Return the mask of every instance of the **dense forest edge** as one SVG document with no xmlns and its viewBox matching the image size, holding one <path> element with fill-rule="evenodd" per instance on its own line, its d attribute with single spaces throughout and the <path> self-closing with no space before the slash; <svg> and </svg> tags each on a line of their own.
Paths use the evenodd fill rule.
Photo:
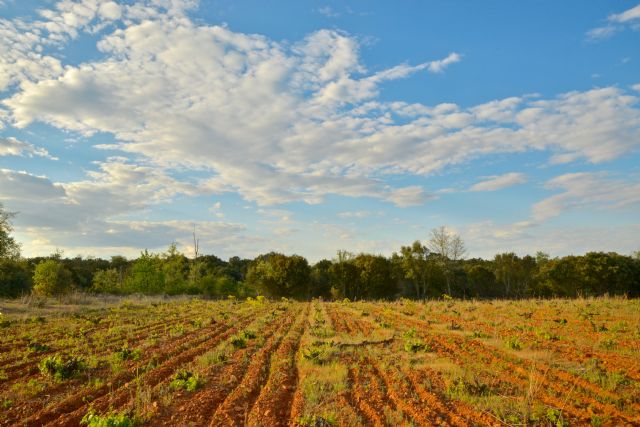
<svg viewBox="0 0 640 427">
<path fill-rule="evenodd" d="M 609 252 L 590 252 L 583 255 L 551 258 L 543 251 L 521 257 L 512 252 L 496 254 L 492 260 L 464 257 L 466 251 L 462 238 L 443 227 L 433 229 L 424 243 L 418 240 L 387 257 L 373 254 L 338 251 L 335 258 L 310 264 L 303 256 L 272 252 L 249 259 L 233 257 L 225 261 L 213 255 L 198 255 L 198 241 L 194 231 L 194 256 L 189 258 L 172 243 L 164 253 L 154 253 L 144 250 L 136 260 L 114 255 L 110 260 L 89 257 L 64 258 L 60 252 L 46 257 L 22 258 L 19 245 L 11 235 L 13 214 L 0 205 L 0 297 L 13 298 L 29 294 L 48 296 L 61 296 L 73 291 L 120 295 L 138 294 L 153 295 L 201 295 L 214 298 L 246 298 L 260 296 L 305 299 L 317 298 L 358 300 L 407 298 L 416 299 L 451 298 L 520 298 L 577 297 L 609 295 L 640 296 L 640 251 L 630 256 Z"/>
</svg>

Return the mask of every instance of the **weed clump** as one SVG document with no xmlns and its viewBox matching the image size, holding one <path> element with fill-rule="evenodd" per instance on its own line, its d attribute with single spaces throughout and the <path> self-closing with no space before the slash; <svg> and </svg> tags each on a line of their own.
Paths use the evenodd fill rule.
<svg viewBox="0 0 640 427">
<path fill-rule="evenodd" d="M 40 372 L 44 375 L 50 376 L 59 381 L 72 378 L 78 375 L 81 371 L 85 369 L 85 365 L 82 359 L 74 356 L 70 357 L 65 357 L 58 355 L 53 355 L 45 358 L 40 362 L 39 367 Z"/>
</svg>

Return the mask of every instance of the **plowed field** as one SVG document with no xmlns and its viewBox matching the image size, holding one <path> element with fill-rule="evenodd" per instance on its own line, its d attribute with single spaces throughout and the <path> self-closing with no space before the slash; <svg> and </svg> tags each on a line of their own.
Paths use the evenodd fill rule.
<svg viewBox="0 0 640 427">
<path fill-rule="evenodd" d="M 640 426 L 640 301 L 618 299 L 472 302 L 462 301 L 417 302 L 405 300 L 394 302 L 303 302 L 255 300 L 204 301 L 196 300 L 137 302 L 129 299 L 113 307 L 84 308 L 41 316 L 4 315 L 0 331 L 0 426 L 34 426 L 121 425 L 224 426 L 437 425 L 535 425 Z"/>
</svg>

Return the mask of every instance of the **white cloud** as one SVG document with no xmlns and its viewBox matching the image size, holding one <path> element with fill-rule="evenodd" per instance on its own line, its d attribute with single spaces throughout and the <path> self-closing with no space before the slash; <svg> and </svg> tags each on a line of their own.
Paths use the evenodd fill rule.
<svg viewBox="0 0 640 427">
<path fill-rule="evenodd" d="M 390 200 L 399 207 L 403 207 L 414 206 L 423 204 L 427 201 L 435 199 L 435 196 L 427 194 L 424 191 L 421 186 L 408 186 L 406 187 L 398 188 L 390 190 L 388 198 Z"/>
<path fill-rule="evenodd" d="M 470 187 L 470 191 L 495 191 L 515 185 L 527 182 L 526 176 L 522 173 L 511 172 L 503 175 L 486 177 L 481 181 Z"/>
<path fill-rule="evenodd" d="M 447 67 L 454 63 L 459 62 L 463 57 L 459 54 L 454 52 L 450 54 L 444 59 L 430 62 L 428 66 L 428 70 L 435 73 L 440 73 L 444 71 Z"/>
<path fill-rule="evenodd" d="M 608 19 L 611 22 L 622 23 L 626 23 L 632 21 L 640 20 L 640 4 L 621 13 L 617 14 L 610 15 Z"/>
<path fill-rule="evenodd" d="M 21 141 L 13 137 L 0 137 L 0 156 L 22 156 L 31 157 L 35 156 L 48 158 L 52 160 L 58 160 L 57 158 L 50 155 L 46 149 L 40 147 L 36 147 L 29 143 Z"/>
<path fill-rule="evenodd" d="M 535 204 L 532 209 L 532 218 L 536 221 L 544 221 L 569 210 L 583 208 L 620 208 L 640 202 L 640 183 L 609 178 L 601 173 L 569 173 L 557 177 L 547 182 L 546 187 L 553 190 L 560 188 L 563 192 L 545 199 Z"/>
<path fill-rule="evenodd" d="M 607 24 L 603 26 L 592 29 L 587 32 L 587 37 L 592 40 L 596 40 L 610 37 L 614 34 L 623 30 L 626 28 L 630 28 L 636 30 L 640 29 L 640 4 L 618 14 L 611 14 L 607 19 Z"/>
<path fill-rule="evenodd" d="M 280 43 L 263 36 L 235 32 L 227 28 L 194 23 L 184 13 L 195 1 L 155 1 L 146 6 L 120 4 L 120 25 L 107 28 L 99 38 L 100 59 L 47 74 L 15 78 L 21 85 L 3 104 L 13 125 L 24 127 L 36 120 L 89 136 L 99 131 L 113 134 L 118 142 L 111 144 L 168 178 L 176 168 L 197 169 L 209 178 L 185 184 L 180 191 L 217 193 L 238 192 L 246 199 L 265 205 L 300 201 L 317 204 L 328 194 L 382 199 L 403 207 L 418 204 L 433 198 L 420 187 L 393 188 L 385 181 L 388 174 L 426 175 L 487 155 L 549 149 L 553 163 L 586 160 L 595 163 L 610 161 L 638 148 L 640 141 L 640 116 L 637 97 L 614 87 L 567 93 L 548 100 L 525 96 L 505 98 L 464 109 L 454 104 L 427 105 L 377 101 L 382 82 L 424 71 L 439 72 L 460 59 L 459 53 L 413 66 L 403 64 L 370 74 L 360 60 L 358 39 L 340 31 L 320 30 L 295 43 Z M 79 3 L 66 1 L 42 14 L 52 33 L 73 36 L 73 31 L 86 30 L 117 13 L 111 2 L 88 2 L 80 8 Z M 23 23 L 12 30 L 19 35 L 30 27 Z M 98 178 L 86 185 L 95 187 Z"/>
</svg>

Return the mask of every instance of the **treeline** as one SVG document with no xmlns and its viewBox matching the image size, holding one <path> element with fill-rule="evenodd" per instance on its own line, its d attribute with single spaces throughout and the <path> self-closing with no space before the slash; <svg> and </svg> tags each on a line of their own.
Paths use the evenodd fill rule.
<svg viewBox="0 0 640 427">
<path fill-rule="evenodd" d="M 521 257 L 513 253 L 498 254 L 492 259 L 462 259 L 450 253 L 444 255 L 417 241 L 388 257 L 364 253 L 356 254 L 340 250 L 334 259 L 320 261 L 312 265 L 302 256 L 271 252 L 252 259 L 231 258 L 225 261 L 213 255 L 200 256 L 196 259 L 188 258 L 173 245 L 164 253 L 143 252 L 138 258 L 130 260 L 120 256 L 106 260 L 94 258 L 64 258 L 58 254 L 49 257 L 25 259 L 14 257 L 0 259 L 0 297 L 15 297 L 32 292 L 44 295 L 60 295 L 75 289 L 88 292 L 124 295 L 135 293 L 150 294 L 190 294 L 221 298 L 232 296 L 241 298 L 258 295 L 304 299 L 319 297 L 330 299 L 391 299 L 401 297 L 419 299 L 439 298 L 446 295 L 456 298 L 508 298 L 616 295 L 640 296 L 640 257 L 593 251 L 584 255 L 552 258 L 543 253 Z"/>
<path fill-rule="evenodd" d="M 465 249 L 462 238 L 444 227 L 433 229 L 426 244 L 416 241 L 388 257 L 373 254 L 339 251 L 334 259 L 320 261 L 312 265 L 302 256 L 271 252 L 252 259 L 231 258 L 225 261 L 213 255 L 198 256 L 197 240 L 194 231 L 194 259 L 187 258 L 173 243 L 165 253 L 142 252 L 138 258 L 131 260 L 116 255 L 109 260 L 94 258 L 63 258 L 59 252 L 51 256 L 26 259 L 21 257 L 19 244 L 11 237 L 13 213 L 5 211 L 0 202 L 0 297 L 16 297 L 30 293 L 51 296 L 63 295 L 75 289 L 87 292 L 125 295 L 134 293 L 175 295 L 180 294 L 204 295 L 217 298 L 263 296 L 303 299 L 317 298 L 358 300 L 365 299 L 391 299 L 401 297 L 419 299 L 439 298 L 445 295 L 456 298 L 498 298 L 565 297 L 612 295 L 640 296 L 640 251 L 629 257 L 615 253 L 591 252 L 581 256 L 568 256 L 552 259 L 541 251 L 534 256 L 520 257 L 513 253 L 498 254 L 492 260 L 464 259 Z"/>
</svg>

